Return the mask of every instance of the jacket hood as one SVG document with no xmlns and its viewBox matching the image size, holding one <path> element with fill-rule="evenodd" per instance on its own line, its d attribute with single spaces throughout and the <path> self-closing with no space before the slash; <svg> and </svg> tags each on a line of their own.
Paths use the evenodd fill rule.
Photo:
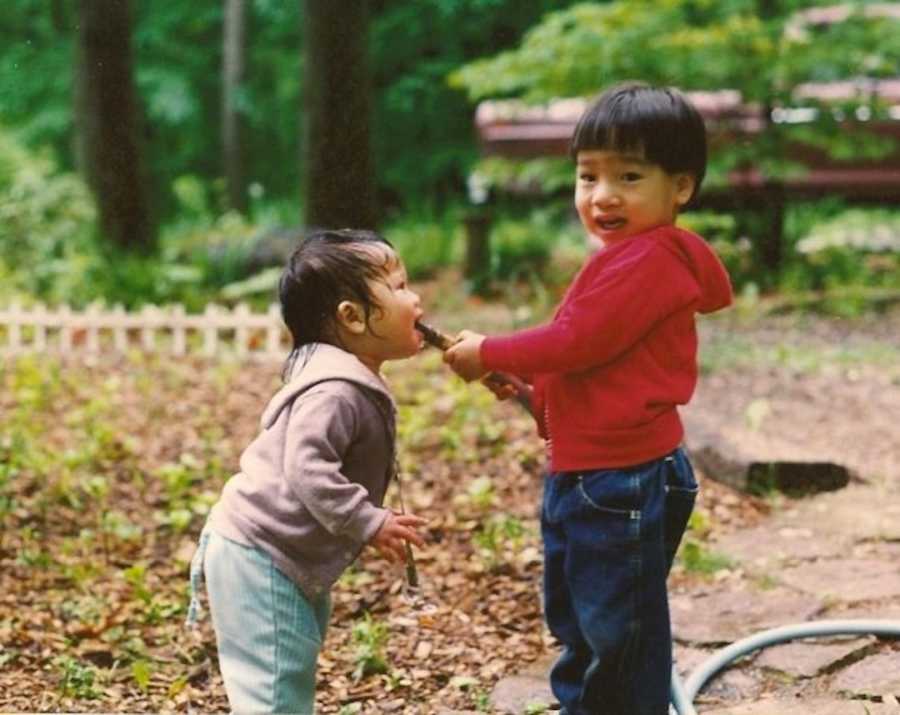
<svg viewBox="0 0 900 715">
<path fill-rule="evenodd" d="M 698 235 L 686 230 L 674 227 L 665 227 L 657 230 L 660 238 L 688 267 L 694 276 L 701 290 L 698 311 L 702 313 L 710 313 L 730 305 L 733 299 L 733 294 L 730 278 L 724 266 L 709 244 Z"/>
<path fill-rule="evenodd" d="M 261 428 L 268 429 L 276 422 L 281 411 L 299 395 L 315 385 L 328 380 L 342 380 L 352 382 L 381 395 L 394 408 L 394 401 L 385 383 L 354 355 L 338 347 L 324 343 L 313 343 L 302 349 L 293 367 L 289 381 L 271 398 L 261 418 Z"/>
</svg>

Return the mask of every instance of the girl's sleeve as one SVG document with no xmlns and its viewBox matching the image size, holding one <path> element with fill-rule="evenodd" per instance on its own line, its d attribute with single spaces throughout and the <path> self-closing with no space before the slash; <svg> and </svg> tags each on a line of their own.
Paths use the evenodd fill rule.
<svg viewBox="0 0 900 715">
<path fill-rule="evenodd" d="M 580 277 L 580 290 L 565 303 L 551 323 L 503 337 L 489 337 L 483 343 L 480 351 L 486 369 L 535 374 L 581 371 L 613 361 L 633 346 L 661 320 L 676 311 L 697 302 L 700 295 L 700 288 L 687 266 L 664 248 L 649 245 L 620 258 L 616 263 L 605 265 Z"/>
<path fill-rule="evenodd" d="M 297 399 L 292 409 L 284 458 L 284 471 L 289 489 L 323 527 L 332 534 L 345 536 L 365 544 L 375 535 L 389 514 L 388 510 L 374 505 L 365 487 L 348 479 L 342 472 L 343 459 L 357 435 L 359 413 L 351 401 L 330 391 L 318 391 L 314 389 Z"/>
</svg>

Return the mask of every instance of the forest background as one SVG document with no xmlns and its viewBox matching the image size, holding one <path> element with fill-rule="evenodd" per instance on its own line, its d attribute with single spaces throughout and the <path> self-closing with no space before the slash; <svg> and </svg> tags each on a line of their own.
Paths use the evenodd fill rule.
<svg viewBox="0 0 900 715">
<path fill-rule="evenodd" d="M 473 208 L 466 186 L 475 176 L 488 191 L 492 225 L 480 283 L 502 277 L 554 283 L 552 254 L 584 249 L 570 208 L 571 170 L 565 157 L 539 157 L 524 161 L 482 156 L 473 125 L 477 100 L 516 97 L 532 104 L 570 96 L 590 97 L 614 81 L 632 77 L 702 91 L 733 89 L 762 116 L 762 130 L 714 145 L 707 194 L 737 200 L 705 202 L 685 221 L 715 242 L 746 295 L 852 286 L 896 287 L 897 188 L 853 202 L 839 186 L 805 195 L 785 196 L 785 183 L 805 170 L 792 147 L 814 149 L 836 165 L 866 159 L 897 172 L 896 136 L 868 131 L 874 124 L 896 124 L 896 98 L 880 96 L 872 82 L 896 80 L 900 63 L 896 3 L 852 2 L 840 22 L 816 22 L 814 13 L 828 4 L 807 0 L 757 0 L 576 3 L 564 0 L 438 0 L 346 3 L 338 14 L 328 2 L 285 3 L 262 0 L 202 0 L 188 8 L 124 3 L 10 0 L 0 15 L 0 194 L 3 198 L 0 249 L 1 295 L 79 306 L 95 300 L 135 307 L 146 302 L 181 302 L 196 309 L 208 301 L 270 300 L 274 274 L 257 274 L 280 259 L 305 224 L 337 223 L 380 226 L 399 247 L 417 278 L 462 261 L 465 248 L 465 221 Z M 749 165 L 763 175 L 762 199 L 752 203 L 727 190 L 729 172 Z M 811 83 L 839 83 L 855 88 L 847 95 L 824 101 L 801 93 Z M 803 122 L 776 122 L 779 109 L 806 112 Z M 857 290 L 839 310 L 863 310 Z"/>
</svg>

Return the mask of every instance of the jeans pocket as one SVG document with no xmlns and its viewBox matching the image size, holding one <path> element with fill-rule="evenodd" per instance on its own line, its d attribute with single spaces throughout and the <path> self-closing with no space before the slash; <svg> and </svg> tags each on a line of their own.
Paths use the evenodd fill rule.
<svg viewBox="0 0 900 715">
<path fill-rule="evenodd" d="M 688 524 L 699 490 L 690 462 L 682 451 L 678 451 L 665 459 L 665 468 L 666 484 L 664 536 L 667 568 L 671 568 L 676 553 Z"/>
<path fill-rule="evenodd" d="M 678 495 L 688 496 L 692 499 L 696 498 L 699 488 L 690 462 L 683 450 L 679 449 L 664 459 L 666 479 L 665 489 L 667 493 Z"/>
<path fill-rule="evenodd" d="M 601 549 L 619 548 L 637 543 L 640 537 L 641 513 L 641 498 L 639 482 L 633 474 L 620 471 L 607 470 L 578 475 L 574 491 L 578 498 L 576 512 L 573 516 L 571 535 L 582 544 Z"/>
</svg>

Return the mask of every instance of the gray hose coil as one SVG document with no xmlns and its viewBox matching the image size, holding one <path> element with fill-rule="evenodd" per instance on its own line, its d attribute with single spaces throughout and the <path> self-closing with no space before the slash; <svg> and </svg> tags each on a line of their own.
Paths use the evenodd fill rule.
<svg viewBox="0 0 900 715">
<path fill-rule="evenodd" d="M 858 620 L 827 620 L 787 625 L 759 632 L 719 650 L 695 668 L 684 683 L 673 668 L 671 691 L 671 702 L 677 715 L 698 715 L 693 705 L 693 700 L 706 683 L 719 671 L 737 658 L 764 647 L 800 638 L 820 637 L 838 635 L 870 635 L 894 637 L 900 637 L 900 621 L 865 619 Z"/>
</svg>

